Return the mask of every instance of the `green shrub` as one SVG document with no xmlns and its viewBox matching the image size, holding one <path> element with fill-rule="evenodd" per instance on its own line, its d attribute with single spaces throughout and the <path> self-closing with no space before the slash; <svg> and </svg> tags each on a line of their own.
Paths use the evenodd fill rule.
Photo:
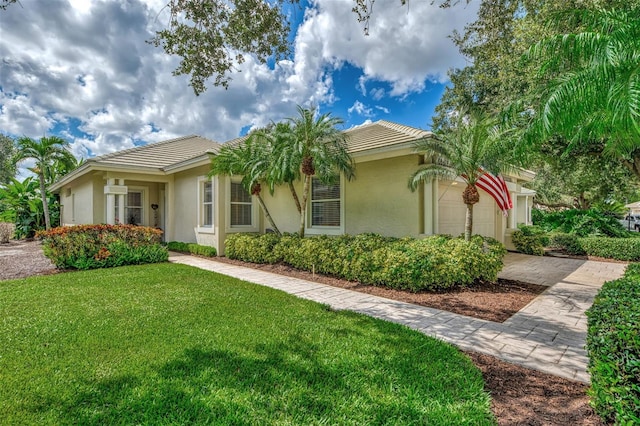
<svg viewBox="0 0 640 426">
<path fill-rule="evenodd" d="M 80 225 L 76 226 L 54 228 L 37 234 L 43 241 L 43 250 L 46 256 L 50 258 L 56 267 L 60 269 L 92 269 L 135 264 L 154 263 L 167 261 L 168 257 L 167 249 L 160 244 L 162 232 L 154 228 L 129 225 Z"/>
<path fill-rule="evenodd" d="M 282 261 L 274 249 L 280 238 L 275 234 L 270 233 L 262 235 L 254 234 L 237 233 L 229 235 L 225 241 L 225 253 L 228 258 L 242 260 L 247 262 L 272 264 Z"/>
<path fill-rule="evenodd" d="M 600 257 L 624 261 L 640 261 L 640 238 L 616 238 L 596 237 L 580 238 L 579 240 L 580 246 L 587 255 Z"/>
<path fill-rule="evenodd" d="M 571 209 L 558 212 L 546 212 L 534 209 L 532 212 L 532 218 L 534 225 L 538 226 L 545 231 L 550 232 L 554 231 L 563 233 L 574 234 L 581 237 L 594 236 L 625 237 L 628 233 L 620 223 L 615 215 L 594 208 L 587 210 Z"/>
<path fill-rule="evenodd" d="M 576 255 L 584 255 L 585 252 L 580 243 L 580 239 L 577 235 L 557 232 L 549 234 L 549 247 L 556 249 L 560 249 L 564 251 L 569 254 Z"/>
<path fill-rule="evenodd" d="M 347 235 L 338 237 L 322 236 L 302 238 L 296 235 L 285 235 L 279 238 L 273 234 L 261 235 L 236 234 L 229 237 L 226 242 L 226 252 L 228 257 L 256 263 L 273 263 L 281 261 L 295 268 L 339 277 L 364 283 L 414 291 L 443 289 L 470 285 L 477 280 L 495 281 L 502 266 L 502 260 L 506 251 L 503 245 L 493 239 L 476 236 L 469 242 L 448 236 L 434 236 L 419 240 L 408 238 L 402 239 L 382 237 L 376 234 Z"/>
<path fill-rule="evenodd" d="M 210 246 L 201 245 L 193 243 L 188 243 L 173 241 L 166 244 L 168 250 L 173 251 L 192 254 L 201 256 L 210 257 L 214 257 L 218 254 L 215 248 Z"/>
<path fill-rule="evenodd" d="M 521 225 L 518 230 L 513 232 L 512 237 L 512 241 L 517 250 L 521 253 L 540 256 L 544 255 L 544 248 L 549 244 L 549 238 L 544 230 L 537 226 L 527 226 Z"/>
<path fill-rule="evenodd" d="M 607 422 L 624 425 L 640 424 L 640 264 L 630 264 L 623 278 L 605 283 L 595 299 L 593 306 L 587 311 L 588 323 L 587 348 L 590 361 L 589 366 L 591 381 L 590 396 L 596 412 Z"/>
</svg>

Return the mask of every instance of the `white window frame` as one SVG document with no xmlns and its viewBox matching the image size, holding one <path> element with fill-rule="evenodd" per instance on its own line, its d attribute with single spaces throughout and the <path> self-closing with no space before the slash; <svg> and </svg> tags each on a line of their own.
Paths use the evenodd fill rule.
<svg viewBox="0 0 640 426">
<path fill-rule="evenodd" d="M 246 232 L 259 232 L 258 217 L 258 208 L 255 196 L 251 195 L 251 225 L 231 225 L 231 184 L 234 183 L 238 184 L 241 183 L 241 178 L 237 177 L 227 178 L 226 187 L 226 200 L 225 204 L 226 216 L 226 224 L 225 228 L 227 233 Z"/>
<path fill-rule="evenodd" d="M 340 187 L 340 196 L 339 200 L 340 204 L 340 226 L 317 226 L 312 225 L 312 209 L 313 201 L 312 197 L 313 193 L 313 181 L 310 185 L 307 204 L 305 233 L 312 235 L 340 235 L 344 234 L 345 224 L 345 181 L 344 176 L 340 175 L 339 183 Z M 330 200 L 322 200 L 325 201 L 332 201 Z"/>
<path fill-rule="evenodd" d="M 124 206 L 120 206 L 120 208 L 124 208 L 125 215 L 124 216 L 125 224 L 129 224 L 128 215 L 128 208 L 129 210 L 128 201 L 128 193 L 141 193 L 141 207 L 140 205 L 141 213 L 141 221 L 140 226 L 148 226 L 147 213 L 148 209 L 146 208 L 147 196 L 148 187 L 129 186 L 128 189 L 127 195 L 124 196 Z"/>
<path fill-rule="evenodd" d="M 197 233 L 207 233 L 214 234 L 217 221 L 216 204 L 217 184 L 216 186 L 217 179 L 202 176 L 198 178 L 197 187 L 197 209 L 198 213 L 197 218 Z M 211 203 L 211 225 L 204 225 L 204 207 L 205 203 L 204 198 L 204 186 L 207 182 L 211 183 L 212 198 Z"/>
</svg>

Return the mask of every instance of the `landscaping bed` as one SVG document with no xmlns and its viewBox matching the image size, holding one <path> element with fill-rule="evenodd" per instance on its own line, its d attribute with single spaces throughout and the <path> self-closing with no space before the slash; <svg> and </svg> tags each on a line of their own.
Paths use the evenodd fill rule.
<svg viewBox="0 0 640 426">
<path fill-rule="evenodd" d="M 482 282 L 471 287 L 459 288 L 441 292 L 412 292 L 371 285 L 365 285 L 355 282 L 299 270 L 282 264 L 260 264 L 250 263 L 218 256 L 217 261 L 258 269 L 333 286 L 361 292 L 400 301 L 447 311 L 459 314 L 496 322 L 503 322 L 524 307 L 548 287 L 514 280 L 498 279 L 496 283 Z"/>
<path fill-rule="evenodd" d="M 589 405 L 589 400 L 586 394 L 587 385 L 504 362 L 494 357 L 468 352 L 471 359 L 482 372 L 485 383 L 485 390 L 491 394 L 492 400 L 491 407 L 499 425 L 563 425 L 567 424 L 596 425 L 602 424 Z M 0 280 L 22 277 L 46 273 L 52 273 L 56 271 L 50 261 L 43 254 L 39 241 L 23 242 L 14 242 L 0 245 Z M 514 294 L 496 292 L 491 297 L 491 302 L 483 305 L 485 311 L 497 310 L 499 305 L 497 300 L 511 298 Z M 332 278 L 322 277 L 316 274 L 316 279 L 336 280 Z M 264 265 L 251 265 L 266 269 L 271 267 Z M 309 280 L 310 273 L 305 276 L 296 275 Z M 444 294 L 437 294 L 433 297 L 448 296 Z M 383 290 L 376 287 L 373 291 Z M 282 268 L 279 273 L 285 272 Z"/>
</svg>

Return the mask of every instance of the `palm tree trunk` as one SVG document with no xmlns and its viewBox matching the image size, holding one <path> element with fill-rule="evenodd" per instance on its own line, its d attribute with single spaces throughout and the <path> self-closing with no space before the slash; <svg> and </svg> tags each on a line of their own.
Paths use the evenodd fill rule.
<svg viewBox="0 0 640 426">
<path fill-rule="evenodd" d="M 300 224 L 299 233 L 300 237 L 304 237 L 305 231 L 306 216 L 305 214 L 307 201 L 309 190 L 311 179 L 311 175 L 304 175 L 304 180 L 302 197 L 300 217 Z"/>
<path fill-rule="evenodd" d="M 48 201 L 47 203 L 46 193 L 44 173 L 41 170 L 38 174 L 40 186 L 40 190 L 42 199 L 43 209 L 45 221 L 45 229 L 48 230 L 51 228 L 49 212 Z"/>
<path fill-rule="evenodd" d="M 473 204 L 466 204 L 467 208 L 466 212 L 465 231 L 465 235 L 464 233 L 465 239 L 466 241 L 470 241 L 471 235 L 472 235 L 473 223 Z"/>
<path fill-rule="evenodd" d="M 257 197 L 263 211 L 264 212 L 266 217 L 274 231 L 278 236 L 281 236 L 281 233 L 275 223 L 272 217 L 265 204 L 263 199 L 259 193 L 258 192 Z"/>
<path fill-rule="evenodd" d="M 297 208 L 298 213 L 301 214 L 302 210 L 298 196 L 294 186 L 292 182 L 288 182 L 288 185 L 293 198 Z"/>
</svg>

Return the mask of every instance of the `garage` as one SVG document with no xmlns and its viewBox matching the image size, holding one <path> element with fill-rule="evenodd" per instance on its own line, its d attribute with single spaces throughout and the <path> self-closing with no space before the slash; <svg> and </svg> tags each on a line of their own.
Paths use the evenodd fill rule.
<svg viewBox="0 0 640 426">
<path fill-rule="evenodd" d="M 451 183 L 440 183 L 439 187 L 438 220 L 438 234 L 450 234 L 454 236 L 458 236 L 464 232 L 466 208 L 462 200 L 462 194 L 466 185 L 461 182 L 455 182 Z M 496 227 L 496 204 L 492 197 L 484 191 L 479 190 L 480 196 L 480 201 L 474 205 L 473 214 L 473 234 L 479 234 L 485 236 L 496 238 L 495 225 Z"/>
</svg>

